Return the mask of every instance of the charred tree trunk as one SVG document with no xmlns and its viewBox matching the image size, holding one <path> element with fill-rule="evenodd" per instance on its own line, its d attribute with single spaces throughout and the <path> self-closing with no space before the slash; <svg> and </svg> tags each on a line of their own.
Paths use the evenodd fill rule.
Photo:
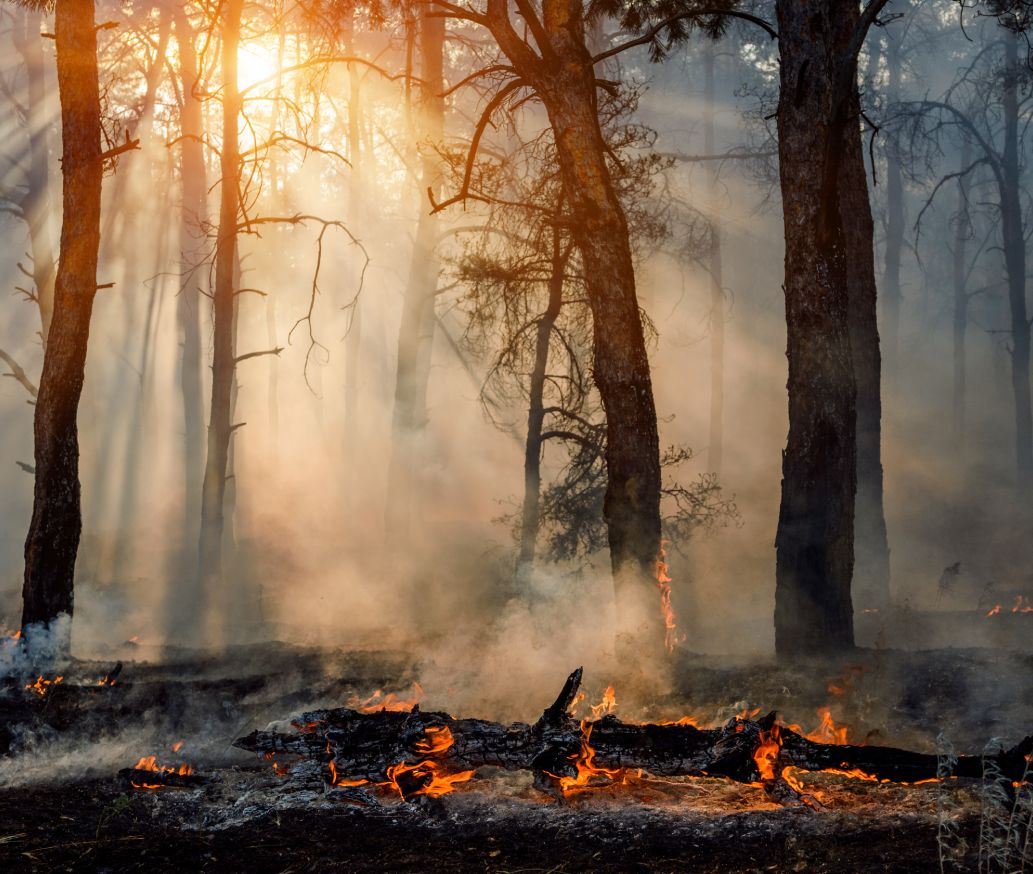
<svg viewBox="0 0 1033 874">
<path fill-rule="evenodd" d="M 1004 34 L 1005 54 L 1003 110 L 1004 122 L 1004 142 L 1000 173 L 1001 216 L 1004 257 L 1007 275 L 1009 304 L 1011 320 L 1011 341 L 1012 385 L 1015 408 L 1016 434 L 1017 484 L 1022 495 L 1028 495 L 1033 483 L 1033 416 L 1031 410 L 1030 357 L 1030 327 L 1026 299 L 1026 266 L 1025 233 L 1020 195 L 1021 178 L 1019 156 L 1019 113 L 1018 86 L 1020 74 L 1018 62 L 1018 34 Z"/>
<path fill-rule="evenodd" d="M 29 636 L 30 626 L 49 626 L 63 614 L 72 615 L 74 572 L 81 530 L 81 516 L 77 414 L 83 383 L 91 315 L 96 291 L 103 167 L 96 35 L 93 0 L 57 0 L 55 19 L 58 83 L 61 107 L 62 131 L 63 215 L 53 314 L 35 411 L 35 482 L 33 512 L 25 547 L 22 627 Z M 67 638 L 60 642 L 67 649 Z"/>
<path fill-rule="evenodd" d="M 962 138 L 960 176 L 958 182 L 958 209 L 954 219 L 953 280 L 953 369 L 952 420 L 954 440 L 959 447 L 963 445 L 965 428 L 966 386 L 966 343 L 969 297 L 967 290 L 968 269 L 967 260 L 967 243 L 971 233 L 971 224 L 969 204 L 970 175 L 966 171 L 972 161 L 972 144 L 967 132 L 962 130 Z"/>
<path fill-rule="evenodd" d="M 840 189 L 840 167 L 850 174 L 850 155 L 860 136 L 850 109 L 856 105 L 856 57 L 844 58 L 844 45 L 850 42 L 859 19 L 857 6 L 847 0 L 825 0 L 816 7 L 798 0 L 778 0 L 781 92 L 777 117 L 784 220 L 789 414 L 789 436 L 783 456 L 782 494 L 776 542 L 775 648 L 780 655 L 845 649 L 853 646 L 852 576 L 855 490 L 857 479 L 857 385 L 851 339 L 849 267 L 858 260 L 847 248 L 858 243 L 855 229 L 846 229 L 841 211 L 851 193 Z"/>
<path fill-rule="evenodd" d="M 46 83 L 46 69 L 40 32 L 41 12 L 34 10 L 17 10 L 11 36 L 25 66 L 27 83 L 26 124 L 29 141 L 29 169 L 26 194 L 19 203 L 28 226 L 32 263 L 32 275 L 41 321 L 41 339 L 45 351 L 54 308 L 55 265 L 50 226 L 49 116 Z"/>
<path fill-rule="evenodd" d="M 718 200 L 718 168 L 709 170 L 708 186 L 710 241 L 708 260 L 711 293 L 710 298 L 710 398 L 708 468 L 715 473 L 720 473 L 723 451 L 725 309 L 725 298 L 723 284 L 721 215 Z M 713 40 L 708 40 L 704 52 L 704 155 L 716 155 L 714 114 L 715 96 L 715 48 Z"/>
<path fill-rule="evenodd" d="M 419 214 L 408 283 L 405 292 L 399 335 L 386 514 L 385 520 L 389 536 L 408 540 L 419 467 L 418 454 L 428 420 L 427 392 L 435 323 L 435 304 L 439 263 L 436 251 L 439 233 L 439 221 L 427 205 L 427 190 L 439 195 L 442 176 L 441 159 L 438 152 L 444 137 L 443 61 L 444 53 L 444 19 L 428 6 L 421 6 L 419 16 L 420 77 L 421 81 L 416 128 L 421 161 L 418 192 Z"/>
<path fill-rule="evenodd" d="M 863 608 L 883 608 L 890 600 L 890 558 L 884 510 L 883 468 L 881 458 L 882 409 L 881 384 L 881 362 L 874 252 L 874 226 L 871 212 L 862 138 L 858 122 L 861 110 L 857 87 L 853 81 L 847 109 L 848 124 L 844 133 L 838 185 L 839 214 L 844 227 L 844 239 L 847 262 L 847 283 L 850 344 L 856 387 L 856 491 L 854 533 L 854 566 L 852 582 L 852 599 L 855 606 Z"/>
<path fill-rule="evenodd" d="M 616 600 L 619 639 L 631 655 L 663 639 L 661 613 L 652 598 L 661 533 L 659 439 L 649 363 L 637 297 L 627 222 L 606 162 L 607 150 L 599 123 L 594 65 L 586 45 L 584 11 L 582 0 L 544 0 L 541 21 L 533 24 L 541 57 L 514 31 L 505 0 L 488 0 L 486 24 L 524 82 L 532 86 L 544 104 L 554 136 L 564 197 L 570 212 L 572 237 L 586 267 L 585 287 L 593 319 L 593 374 L 606 416 L 606 463 L 608 480 L 604 506 Z"/>
<path fill-rule="evenodd" d="M 544 393 L 552 334 L 562 306 L 564 280 L 569 251 L 564 249 L 560 227 L 554 225 L 548 303 L 538 322 L 535 343 L 535 358 L 529 386 L 528 428 L 525 444 L 524 475 L 524 494 L 522 507 L 520 540 L 517 567 L 517 581 L 526 586 L 533 571 L 540 518 L 542 437 L 544 421 Z"/>
<path fill-rule="evenodd" d="M 240 162 L 238 136 L 240 98 L 237 82 L 237 55 L 243 0 L 228 0 L 224 8 L 222 22 L 222 69 L 223 79 L 220 208 L 215 260 L 212 390 L 208 430 L 207 457 L 202 488 L 199 563 L 200 599 L 209 601 L 221 578 L 224 523 L 224 503 L 231 432 L 232 397 L 235 371 L 234 330 L 235 314 L 235 285 Z"/>
</svg>

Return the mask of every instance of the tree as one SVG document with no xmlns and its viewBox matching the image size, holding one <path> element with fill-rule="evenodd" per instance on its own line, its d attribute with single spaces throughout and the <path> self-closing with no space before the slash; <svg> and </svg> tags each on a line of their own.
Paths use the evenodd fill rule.
<svg viewBox="0 0 1033 874">
<path fill-rule="evenodd" d="M 469 155 L 473 160 L 481 136 L 494 113 L 523 90 L 531 92 L 544 106 L 554 138 L 564 200 L 571 215 L 571 234 L 583 262 L 593 266 L 586 273 L 586 293 L 593 318 L 593 376 L 605 411 L 607 487 L 604 508 L 621 635 L 624 641 L 658 639 L 650 630 L 656 626 L 656 612 L 649 593 L 655 582 L 661 535 L 659 439 L 649 363 L 635 288 L 635 279 L 627 222 L 606 163 L 606 148 L 598 117 L 595 66 L 611 54 L 592 55 L 585 40 L 586 6 L 579 0 L 543 0 L 541 14 L 525 0 L 517 0 L 517 8 L 526 28 L 526 37 L 517 32 L 508 0 L 488 0 L 484 13 L 435 0 L 452 17 L 479 25 L 491 33 L 508 62 L 490 71 L 511 75 L 488 102 L 476 128 Z M 458 195 L 437 205 L 438 209 L 469 197 L 469 172 Z"/>
<path fill-rule="evenodd" d="M 61 106 L 63 205 L 60 253 L 55 285 L 54 311 L 47 342 L 34 419 L 35 481 L 32 517 L 26 542 L 22 626 L 30 646 L 34 635 L 49 629 L 59 632 L 58 648 L 68 649 L 68 628 L 56 624 L 60 616 L 72 617 L 74 574 L 81 530 L 81 493 L 78 475 L 78 435 L 76 417 L 83 384 L 91 314 L 97 286 L 102 180 L 106 161 L 138 145 L 133 140 L 101 152 L 101 110 L 93 0 L 58 0 L 54 11 L 58 86 Z"/>
</svg>

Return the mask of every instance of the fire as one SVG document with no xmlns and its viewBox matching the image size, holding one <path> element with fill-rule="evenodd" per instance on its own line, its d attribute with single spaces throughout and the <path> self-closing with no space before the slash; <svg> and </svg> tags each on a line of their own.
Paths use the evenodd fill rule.
<svg viewBox="0 0 1033 874">
<path fill-rule="evenodd" d="M 602 716 L 613 711 L 616 707 L 616 700 L 614 686 L 608 686 L 604 692 L 602 701 L 597 705 L 590 705 L 591 717 L 594 721 Z"/>
<path fill-rule="evenodd" d="M 36 681 L 25 685 L 24 688 L 32 691 L 42 698 L 47 694 L 51 687 L 61 683 L 64 677 L 60 674 L 52 679 L 48 679 L 40 674 Z"/>
<path fill-rule="evenodd" d="M 1033 607 L 1025 596 L 1021 595 L 1017 595 L 1013 606 L 1010 611 L 1013 613 L 1033 613 Z"/>
<path fill-rule="evenodd" d="M 366 699 L 359 699 L 356 695 L 349 699 L 348 705 L 351 709 L 366 713 L 371 713 L 384 710 L 394 712 L 409 711 L 423 699 L 425 692 L 418 682 L 413 682 L 412 697 L 403 699 L 395 693 L 389 693 L 385 695 L 382 690 L 378 689 Z"/>
<path fill-rule="evenodd" d="M 577 771 L 577 775 L 572 777 L 567 776 L 559 778 L 559 785 L 562 792 L 565 797 L 575 792 L 593 788 L 590 784 L 593 778 L 604 778 L 607 783 L 612 782 L 623 775 L 623 769 L 609 769 L 597 766 L 594 762 L 596 752 L 589 742 L 593 727 L 590 722 L 585 721 L 581 722 L 581 744 L 579 752 L 573 757 Z"/>
<path fill-rule="evenodd" d="M 671 602 L 671 585 L 672 579 L 669 574 L 669 569 L 666 561 L 667 553 L 666 547 L 669 541 L 661 540 L 658 556 L 655 563 L 655 576 L 661 599 L 661 612 L 663 617 L 665 629 L 664 643 L 668 653 L 672 653 L 675 647 L 683 638 L 679 638 L 676 633 L 677 626 L 676 619 Z"/>
<path fill-rule="evenodd" d="M 178 766 L 157 765 L 155 754 L 140 759 L 134 766 L 134 770 L 138 771 L 151 772 L 162 775 L 173 774 L 185 776 L 193 773 L 193 768 L 186 763 Z M 146 789 L 150 790 L 163 788 L 164 784 L 160 782 L 151 783 L 130 781 L 132 786 L 137 789 Z"/>
<path fill-rule="evenodd" d="M 415 749 L 422 754 L 431 755 L 443 752 L 451 747 L 454 743 L 454 739 L 448 726 L 436 727 L 432 726 L 425 729 L 425 738 L 416 742 Z"/>
<path fill-rule="evenodd" d="M 830 708 L 821 706 L 817 711 L 821 723 L 811 732 L 805 735 L 807 739 L 818 743 L 842 745 L 848 743 L 849 726 L 845 724 L 837 726 L 832 718 Z"/>
<path fill-rule="evenodd" d="M 468 781 L 475 775 L 475 769 L 453 773 L 444 773 L 438 763 L 433 761 L 424 761 L 412 765 L 402 762 L 387 768 L 388 781 L 378 785 L 392 788 L 403 798 L 425 795 L 436 798 L 454 791 L 457 784 Z M 409 791 L 399 783 L 400 778 L 406 782 L 422 783 L 416 791 Z"/>
<path fill-rule="evenodd" d="M 987 612 L 986 617 L 989 618 L 997 615 L 1001 613 L 1001 604 L 997 604 Z"/>
<path fill-rule="evenodd" d="M 758 772 L 762 781 L 774 780 L 781 748 L 780 739 L 780 728 L 776 723 L 770 731 L 760 731 L 759 744 L 753 755 Z"/>
<path fill-rule="evenodd" d="M 331 785 L 337 787 L 352 787 L 367 784 L 369 781 L 365 779 L 359 779 L 353 780 L 344 778 L 338 774 L 336 767 L 332 759 L 329 762 L 329 767 L 331 779 Z"/>
<path fill-rule="evenodd" d="M 175 753 L 179 751 L 184 745 L 184 741 L 180 740 L 171 745 L 171 751 Z"/>
</svg>

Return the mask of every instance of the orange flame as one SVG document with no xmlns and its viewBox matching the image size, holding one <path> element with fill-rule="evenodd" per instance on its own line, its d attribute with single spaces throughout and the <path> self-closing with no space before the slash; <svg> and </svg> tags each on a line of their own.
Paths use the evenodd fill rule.
<svg viewBox="0 0 1033 874">
<path fill-rule="evenodd" d="M 415 747 L 416 751 L 426 755 L 438 754 L 450 748 L 454 743 L 454 739 L 448 726 L 436 727 L 432 726 L 425 729 L 425 738 L 416 742 Z"/>
<path fill-rule="evenodd" d="M 455 791 L 456 785 L 470 780 L 475 775 L 475 769 L 448 774 L 442 771 L 439 764 L 433 761 L 424 761 L 412 765 L 402 762 L 387 768 L 388 781 L 379 785 L 392 788 L 403 798 L 424 795 L 435 798 Z M 417 781 L 427 781 L 415 791 L 406 792 L 398 781 L 409 774 Z"/>
<path fill-rule="evenodd" d="M 832 717 L 829 707 L 820 707 L 817 711 L 821 723 L 811 732 L 805 735 L 807 739 L 818 743 L 842 745 L 848 743 L 849 725 L 841 724 L 837 726 Z M 798 731 L 798 726 L 792 729 Z"/>
<path fill-rule="evenodd" d="M 42 698 L 45 696 L 51 687 L 61 683 L 63 680 L 63 676 L 59 675 L 52 679 L 47 679 L 41 674 L 34 683 L 26 684 L 24 688 L 32 691 Z"/>
<path fill-rule="evenodd" d="M 1013 613 L 1029 613 L 1033 612 L 1033 607 L 1025 596 L 1021 595 L 1017 595 L 1013 606 L 1010 611 Z"/>
<path fill-rule="evenodd" d="M 614 686 L 608 686 L 605 690 L 601 702 L 596 705 L 590 705 L 591 717 L 594 720 L 598 719 L 604 715 L 613 711 L 616 707 L 616 700 Z"/>
<path fill-rule="evenodd" d="M 166 774 L 189 775 L 193 773 L 193 769 L 190 765 L 170 766 L 157 764 L 155 755 L 140 758 L 133 770 L 152 772 L 159 774 Z M 163 783 L 154 783 L 130 781 L 132 786 L 137 789 L 146 789 L 151 790 L 165 788 Z"/>
<path fill-rule="evenodd" d="M 591 723 L 584 720 L 581 724 L 581 744 L 579 752 L 573 757 L 577 771 L 577 776 L 567 776 L 559 778 L 559 785 L 562 792 L 565 797 L 573 793 L 587 789 L 593 788 L 590 784 L 593 778 L 605 778 L 607 783 L 612 782 L 623 775 L 623 769 L 608 769 L 595 765 L 594 761 L 596 752 L 589 742 L 593 727 Z"/>
<path fill-rule="evenodd" d="M 671 602 L 671 585 L 672 579 L 669 575 L 669 569 L 666 561 L 667 553 L 666 547 L 669 541 L 661 540 L 658 554 L 655 564 L 655 576 L 661 599 L 661 612 L 663 617 L 665 629 L 665 636 L 664 641 L 667 652 L 672 653 L 675 647 L 683 638 L 679 638 L 676 633 L 677 627 L 676 619 Z"/>
<path fill-rule="evenodd" d="M 989 618 L 997 615 L 1001 613 L 1001 604 L 997 604 L 987 612 L 986 617 Z"/>
<path fill-rule="evenodd" d="M 382 690 L 378 689 L 366 699 L 359 699 L 356 695 L 349 699 L 348 706 L 353 709 L 363 713 L 372 713 L 382 711 L 398 712 L 411 710 L 424 696 L 424 691 L 418 682 L 413 682 L 412 697 L 403 699 L 395 693 L 384 694 Z"/>
</svg>

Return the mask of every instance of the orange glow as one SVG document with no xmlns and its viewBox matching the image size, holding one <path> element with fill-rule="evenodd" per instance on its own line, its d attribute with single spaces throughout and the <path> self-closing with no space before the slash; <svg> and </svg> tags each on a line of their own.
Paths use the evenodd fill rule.
<svg viewBox="0 0 1033 874">
<path fill-rule="evenodd" d="M 171 752 L 177 752 L 184 746 L 184 741 L 180 740 L 171 745 Z"/>
<path fill-rule="evenodd" d="M 579 753 L 573 756 L 577 770 L 577 775 L 572 777 L 559 777 L 559 786 L 565 797 L 576 792 L 596 788 L 590 785 L 593 778 L 604 778 L 608 783 L 612 782 L 623 775 L 623 769 L 608 769 L 597 766 L 594 762 L 596 752 L 589 742 L 593 725 L 584 720 L 581 724 L 581 745 Z"/>
<path fill-rule="evenodd" d="M 337 787 L 352 787 L 367 784 L 369 781 L 365 779 L 357 779 L 353 780 L 344 778 L 339 775 L 332 759 L 329 762 L 329 767 L 331 778 L 331 785 Z"/>
<path fill-rule="evenodd" d="M 661 608 L 665 629 L 665 636 L 664 641 L 667 652 L 672 653 L 675 647 L 680 641 L 676 633 L 677 626 L 676 619 L 671 602 L 671 585 L 672 579 L 669 575 L 669 569 L 666 561 L 668 540 L 661 540 L 658 556 L 655 563 L 655 577 L 661 598 Z"/>
<path fill-rule="evenodd" d="M 152 755 L 140 759 L 134 766 L 134 770 L 152 772 L 159 774 L 189 775 L 193 773 L 193 768 L 186 764 L 175 766 L 157 765 L 156 756 Z M 130 781 L 132 786 L 137 789 L 157 790 L 163 788 L 165 784 L 160 782 L 154 783 Z"/>
<path fill-rule="evenodd" d="M 454 739 L 448 726 L 432 727 L 425 729 L 425 737 L 415 743 L 416 751 L 426 755 L 438 754 L 447 750 L 454 744 Z"/>
<path fill-rule="evenodd" d="M 831 716 L 829 707 L 820 707 L 817 711 L 821 723 L 811 732 L 805 735 L 806 739 L 819 743 L 841 745 L 848 744 L 849 726 L 845 724 L 837 726 Z M 791 728 L 800 734 L 798 725 Z"/>
<path fill-rule="evenodd" d="M 414 682 L 411 697 L 402 699 L 395 693 L 384 694 L 382 690 L 377 690 L 366 699 L 358 699 L 357 695 L 349 699 L 348 706 L 353 709 L 363 713 L 372 713 L 382 711 L 398 712 L 409 711 L 424 697 L 424 691 L 418 682 Z"/>
<path fill-rule="evenodd" d="M 616 707 L 616 700 L 614 686 L 608 686 L 604 692 L 602 701 L 599 704 L 590 706 L 592 720 L 597 719 L 604 715 L 613 711 Z"/>
<path fill-rule="evenodd" d="M 450 774 L 442 772 L 439 764 L 433 761 L 424 761 L 412 765 L 402 762 L 387 768 L 388 781 L 379 785 L 383 787 L 389 787 L 398 792 L 400 797 L 424 795 L 436 798 L 455 791 L 456 785 L 470 780 L 475 774 L 474 769 Z M 399 778 L 411 775 L 416 781 L 427 781 L 415 791 L 406 792 L 398 782 Z"/>
<path fill-rule="evenodd" d="M 1001 604 L 997 604 L 987 612 L 986 617 L 989 618 L 997 615 L 1001 613 Z"/>
<path fill-rule="evenodd" d="M 41 674 L 34 683 L 26 684 L 24 688 L 32 691 L 42 698 L 47 694 L 51 687 L 61 683 L 63 680 L 63 676 L 59 675 L 52 679 L 47 679 Z"/>
<path fill-rule="evenodd" d="M 1010 611 L 1013 613 L 1029 613 L 1033 612 L 1033 607 L 1025 596 L 1021 595 L 1017 595 L 1013 606 Z"/>
</svg>

